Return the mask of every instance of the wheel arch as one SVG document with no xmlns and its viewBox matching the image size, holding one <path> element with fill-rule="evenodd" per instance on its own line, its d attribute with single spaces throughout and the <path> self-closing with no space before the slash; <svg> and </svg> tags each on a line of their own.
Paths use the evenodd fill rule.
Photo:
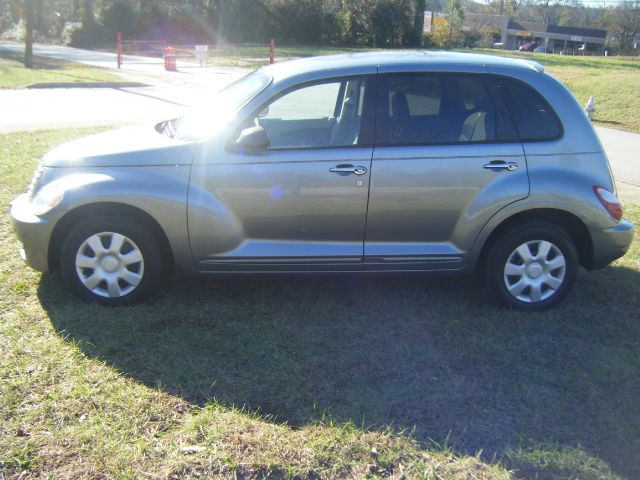
<svg viewBox="0 0 640 480">
<path fill-rule="evenodd" d="M 167 236 L 163 228 L 150 214 L 139 208 L 126 204 L 114 202 L 101 202 L 83 205 L 67 212 L 56 224 L 52 233 L 48 251 L 48 265 L 51 272 L 58 270 L 60 262 L 61 249 L 66 235 L 76 222 L 88 217 L 115 215 L 113 216 L 132 218 L 144 225 L 148 228 L 159 243 L 162 261 L 163 270 L 172 270 L 175 263 L 174 256 Z"/>
<path fill-rule="evenodd" d="M 538 223 L 548 223 L 562 228 L 570 237 L 574 243 L 578 254 L 580 265 L 585 268 L 590 269 L 593 258 L 593 243 L 588 229 L 581 219 L 573 214 L 564 210 L 552 208 L 536 208 L 516 213 L 505 219 L 496 226 L 489 235 L 482 246 L 476 260 L 475 268 L 480 270 L 484 268 L 488 251 L 497 240 L 501 236 L 507 231 L 520 225 L 537 222 Z"/>
</svg>

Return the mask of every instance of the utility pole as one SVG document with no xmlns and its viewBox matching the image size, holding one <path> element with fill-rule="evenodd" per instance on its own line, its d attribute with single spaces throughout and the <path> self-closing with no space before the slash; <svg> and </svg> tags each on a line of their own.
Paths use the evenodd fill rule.
<svg viewBox="0 0 640 480">
<path fill-rule="evenodd" d="M 24 64 L 26 68 L 33 68 L 33 39 L 34 19 L 34 15 L 33 0 L 25 0 L 24 4 L 25 8 L 25 49 Z"/>
</svg>

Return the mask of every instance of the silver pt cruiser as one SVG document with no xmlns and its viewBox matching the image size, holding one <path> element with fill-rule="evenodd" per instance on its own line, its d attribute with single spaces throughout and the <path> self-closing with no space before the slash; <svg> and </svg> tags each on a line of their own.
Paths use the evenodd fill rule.
<svg viewBox="0 0 640 480">
<path fill-rule="evenodd" d="M 593 128 L 574 97 L 537 63 L 476 54 L 428 52 L 394 52 L 328 56 L 281 63 L 260 69 L 225 88 L 207 105 L 187 116 L 150 127 L 137 127 L 99 134 L 58 147 L 43 157 L 27 193 L 11 202 L 11 215 L 28 264 L 41 271 L 59 270 L 70 289 L 83 298 L 110 304 L 127 303 L 148 294 L 168 264 L 190 274 L 248 274 L 282 272 L 469 272 L 482 268 L 491 297 L 516 308 L 538 310 L 557 304 L 569 293 L 579 266 L 595 270 L 624 255 L 632 240 L 633 226 L 624 219 L 606 156 Z"/>
</svg>

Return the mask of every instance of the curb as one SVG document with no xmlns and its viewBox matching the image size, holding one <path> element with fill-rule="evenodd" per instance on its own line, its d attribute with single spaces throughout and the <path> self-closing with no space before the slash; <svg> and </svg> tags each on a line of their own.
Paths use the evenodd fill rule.
<svg viewBox="0 0 640 480">
<path fill-rule="evenodd" d="M 150 86 L 147 84 L 136 82 L 45 82 L 41 83 L 36 83 L 24 86 L 25 89 L 45 89 L 66 88 L 64 89 L 73 88 L 125 88 L 148 87 Z"/>
</svg>

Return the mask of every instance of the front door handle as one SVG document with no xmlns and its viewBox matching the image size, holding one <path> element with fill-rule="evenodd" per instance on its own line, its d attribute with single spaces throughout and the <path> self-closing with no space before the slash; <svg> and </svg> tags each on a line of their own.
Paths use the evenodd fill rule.
<svg viewBox="0 0 640 480">
<path fill-rule="evenodd" d="M 487 169 L 496 170 L 504 170 L 513 171 L 518 169 L 518 165 L 513 162 L 507 162 L 500 160 L 494 160 L 487 164 L 483 165 L 483 168 Z"/>
<path fill-rule="evenodd" d="M 341 164 L 334 167 L 330 168 L 330 172 L 342 174 L 349 174 L 362 175 L 367 172 L 367 168 L 363 166 L 356 166 L 348 164 Z"/>
</svg>

